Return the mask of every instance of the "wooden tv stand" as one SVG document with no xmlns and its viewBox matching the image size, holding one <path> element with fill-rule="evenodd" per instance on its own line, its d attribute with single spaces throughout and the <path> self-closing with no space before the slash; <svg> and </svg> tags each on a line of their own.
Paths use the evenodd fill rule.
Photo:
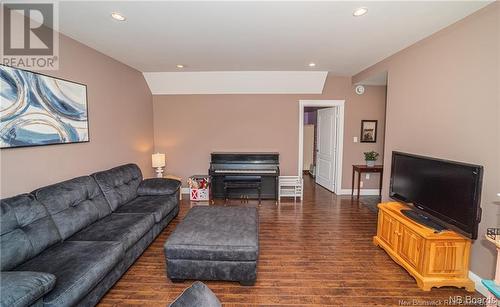
<svg viewBox="0 0 500 307">
<path fill-rule="evenodd" d="M 374 244 L 384 249 L 394 261 L 400 265 L 411 275 L 415 278 L 419 287 L 425 291 L 430 291 L 432 287 L 452 286 L 466 289 L 471 292 L 475 290 L 474 284 L 468 277 L 471 240 L 464 237 L 452 231 L 444 231 L 437 233 L 432 229 L 417 223 L 402 214 L 401 210 L 410 208 L 398 202 L 379 203 L 377 234 L 373 239 Z"/>
</svg>

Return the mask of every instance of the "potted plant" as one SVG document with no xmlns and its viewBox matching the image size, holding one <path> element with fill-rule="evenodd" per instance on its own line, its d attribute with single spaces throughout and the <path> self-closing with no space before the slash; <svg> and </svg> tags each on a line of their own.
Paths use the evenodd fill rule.
<svg viewBox="0 0 500 307">
<path fill-rule="evenodd" d="M 371 167 L 375 166 L 375 161 L 378 159 L 379 153 L 378 153 L 374 151 L 369 151 L 371 152 L 364 152 L 365 159 L 366 163 L 367 166 Z"/>
</svg>

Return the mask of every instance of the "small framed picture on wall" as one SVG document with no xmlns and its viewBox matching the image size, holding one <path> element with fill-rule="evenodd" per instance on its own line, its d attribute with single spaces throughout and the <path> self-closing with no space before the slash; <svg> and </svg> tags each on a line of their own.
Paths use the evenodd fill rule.
<svg viewBox="0 0 500 307">
<path fill-rule="evenodd" d="M 378 121 L 376 120 L 362 120 L 361 123 L 361 131 L 360 142 L 367 143 L 375 143 L 377 138 L 377 125 Z"/>
</svg>

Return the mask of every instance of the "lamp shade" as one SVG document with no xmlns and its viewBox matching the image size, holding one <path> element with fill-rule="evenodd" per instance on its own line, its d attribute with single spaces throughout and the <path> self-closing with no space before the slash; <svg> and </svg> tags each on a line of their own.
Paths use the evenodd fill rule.
<svg viewBox="0 0 500 307">
<path fill-rule="evenodd" d="M 152 167 L 156 168 L 159 167 L 164 167 L 165 165 L 165 154 L 160 153 L 156 153 L 152 155 Z"/>
</svg>

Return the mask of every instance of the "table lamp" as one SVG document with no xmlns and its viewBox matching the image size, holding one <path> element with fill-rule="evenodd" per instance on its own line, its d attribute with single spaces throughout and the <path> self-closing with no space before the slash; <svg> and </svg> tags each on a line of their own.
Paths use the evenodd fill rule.
<svg viewBox="0 0 500 307">
<path fill-rule="evenodd" d="M 165 166 L 165 154 L 159 153 L 154 153 L 152 156 L 152 167 L 155 168 L 156 168 L 156 173 L 158 178 L 162 178 L 163 176 L 163 169 Z"/>
</svg>

